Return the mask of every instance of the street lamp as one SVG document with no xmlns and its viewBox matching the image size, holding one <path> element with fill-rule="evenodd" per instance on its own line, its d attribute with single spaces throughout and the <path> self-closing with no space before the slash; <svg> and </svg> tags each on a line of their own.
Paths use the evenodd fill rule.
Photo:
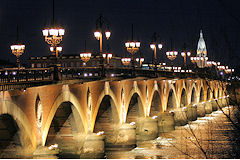
<svg viewBox="0 0 240 160">
<path fill-rule="evenodd" d="M 156 35 L 158 34 L 155 32 L 152 37 L 152 42 L 150 43 L 150 47 L 154 52 L 154 60 L 155 70 L 157 70 L 157 57 L 156 53 L 157 51 L 157 47 L 160 51 L 162 48 L 162 44 L 157 42 L 157 38 L 160 37 Z"/>
<path fill-rule="evenodd" d="M 121 60 L 124 66 L 125 65 L 126 66 L 130 64 L 131 60 L 131 58 L 122 58 Z"/>
<path fill-rule="evenodd" d="M 17 57 L 17 64 L 19 70 L 20 67 L 20 62 L 19 57 L 23 54 L 25 49 L 25 45 L 21 44 L 14 44 L 10 46 L 12 53 L 13 54 Z"/>
<path fill-rule="evenodd" d="M 57 46 L 61 43 L 64 33 L 65 35 L 65 31 L 64 28 L 60 27 L 53 27 L 49 28 L 46 28 L 42 30 L 43 36 L 45 37 L 45 41 L 50 45 L 51 45 L 50 50 L 52 53 L 52 55 L 55 55 L 57 59 L 58 57 L 58 53 L 62 51 L 62 47 Z"/>
<path fill-rule="evenodd" d="M 102 55 L 104 59 L 107 59 L 107 65 L 109 65 L 109 61 L 112 57 L 112 53 L 103 53 Z"/>
<path fill-rule="evenodd" d="M 125 41 L 125 46 L 128 52 L 131 53 L 131 59 L 133 72 L 132 70 L 132 76 L 135 76 L 135 70 L 134 72 L 135 68 L 134 63 L 134 59 L 133 55 L 139 51 L 140 46 L 140 42 L 138 41 L 134 41 L 133 38 L 133 24 L 132 27 L 132 36 L 130 41 L 129 39 L 126 43 Z"/>
<path fill-rule="evenodd" d="M 100 44 L 100 55 L 102 55 L 102 44 L 103 36 L 102 38 L 103 26 L 106 22 L 107 24 L 106 28 L 107 28 L 105 31 L 105 35 L 107 40 L 110 38 L 111 34 L 111 32 L 110 32 L 108 24 L 106 18 L 105 20 L 101 14 L 100 16 L 96 21 L 96 29 L 94 33 L 95 38 L 98 40 L 99 40 Z"/>
<path fill-rule="evenodd" d="M 186 68 L 186 59 L 187 55 L 189 58 L 191 56 L 191 52 L 187 51 L 189 52 L 182 51 L 184 52 L 181 52 L 181 55 L 184 59 L 184 64 Z"/>
<path fill-rule="evenodd" d="M 90 52 L 86 52 L 84 53 L 80 53 L 81 60 L 84 62 L 83 65 L 84 66 L 85 66 L 87 61 L 89 61 L 91 57 L 91 53 Z"/>
<path fill-rule="evenodd" d="M 173 60 L 177 57 L 178 53 L 177 51 L 168 51 L 166 52 L 167 58 L 171 60 L 171 64 L 173 67 Z"/>
</svg>

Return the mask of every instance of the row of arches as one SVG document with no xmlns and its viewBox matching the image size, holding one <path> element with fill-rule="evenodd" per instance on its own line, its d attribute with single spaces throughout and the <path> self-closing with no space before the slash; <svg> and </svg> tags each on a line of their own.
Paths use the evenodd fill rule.
<svg viewBox="0 0 240 160">
<path fill-rule="evenodd" d="M 41 99 L 37 96 L 35 108 L 35 114 L 37 121 L 37 126 L 39 127 L 41 134 L 41 145 L 48 146 L 54 144 L 58 144 L 62 148 L 75 145 L 77 151 L 79 144 L 83 144 L 84 138 L 88 132 L 92 132 L 96 133 L 103 130 L 106 135 L 107 141 L 111 142 L 114 141 L 113 135 L 120 124 L 122 119 L 118 105 L 110 94 L 105 94 L 102 98 L 97 111 L 96 117 L 91 117 L 89 121 L 89 115 L 83 113 L 82 107 L 72 93 L 62 93 L 56 100 L 49 115 L 46 124 L 48 125 L 43 125 L 42 118 L 43 120 L 43 115 Z M 3 150 L 11 145 L 4 143 L 4 138 L 18 146 L 27 146 L 21 140 L 22 133 L 21 130 L 24 130 L 22 126 L 19 122 L 17 124 L 16 118 L 12 117 L 12 113 L 2 113 L 0 119 L 0 128 L 4 124 L 10 124 L 11 128 L 6 128 L 2 127 L 2 132 L 7 132 L 8 138 L 4 137 L 5 133 L 0 134 L 0 143 L 4 144 L 0 150 Z M 192 87 L 190 97 L 190 101 L 188 101 L 187 91 L 184 87 L 181 92 L 180 102 L 180 106 L 177 106 L 177 99 L 176 92 L 173 88 L 169 90 L 167 97 L 166 110 L 171 110 L 180 107 L 199 102 L 204 101 L 204 90 L 201 86 L 201 88 L 198 96 L 196 87 Z M 126 108 L 125 123 L 137 122 L 140 119 L 146 116 L 146 104 L 143 102 L 142 97 L 138 91 L 133 92 L 127 107 Z M 153 116 L 164 111 L 163 104 L 165 103 L 164 100 L 160 94 L 159 90 L 154 90 L 150 104 L 149 116 Z M 212 98 L 210 89 L 208 88 L 206 93 L 207 95 L 207 100 Z M 89 98 L 90 93 L 88 89 L 88 107 L 92 108 Z M 93 120 L 94 121 L 93 129 L 89 128 Z M 28 132 L 27 137 L 31 139 L 32 134 Z M 213 92 L 217 97 L 220 93 L 217 89 L 217 93 Z M 34 145 L 35 140 L 28 140 Z M 65 95 L 71 95 L 69 96 L 63 96 Z"/>
</svg>

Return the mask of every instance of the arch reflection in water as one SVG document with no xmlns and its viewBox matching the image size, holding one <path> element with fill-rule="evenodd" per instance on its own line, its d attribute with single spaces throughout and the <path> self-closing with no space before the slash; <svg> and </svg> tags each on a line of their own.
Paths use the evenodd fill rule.
<svg viewBox="0 0 240 160">
<path fill-rule="evenodd" d="M 23 147 L 22 143 L 21 142 L 21 135 L 20 130 L 18 125 L 11 115 L 7 114 L 4 114 L 0 115 L 0 158 L 23 158 L 24 155 L 22 155 Z"/>
</svg>

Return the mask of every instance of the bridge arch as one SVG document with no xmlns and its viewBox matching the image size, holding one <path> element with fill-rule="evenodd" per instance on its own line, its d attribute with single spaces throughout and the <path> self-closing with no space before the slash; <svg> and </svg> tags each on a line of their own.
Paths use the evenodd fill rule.
<svg viewBox="0 0 240 160">
<path fill-rule="evenodd" d="M 197 95 L 196 88 L 195 84 L 192 88 L 191 93 L 191 103 L 194 104 L 197 102 Z"/>
<path fill-rule="evenodd" d="M 83 130 L 83 134 L 86 134 L 87 132 L 87 120 L 85 115 L 82 109 L 81 105 L 76 97 L 69 91 L 65 91 L 61 93 L 59 93 L 61 94 L 57 97 L 52 106 L 46 121 L 45 124 L 44 128 L 42 131 L 42 145 L 44 146 L 46 142 L 47 136 L 49 132 L 50 128 L 50 126 L 56 113 L 58 114 L 57 111 L 59 107 L 63 108 L 62 104 L 67 105 L 72 105 L 72 107 L 68 107 L 67 112 L 69 115 L 70 109 L 72 113 L 77 116 L 82 125 L 83 126 L 79 125 L 83 128 L 80 129 Z"/>
<path fill-rule="evenodd" d="M 204 100 L 204 91 L 203 87 L 200 88 L 199 97 L 199 102 L 205 101 Z"/>
<path fill-rule="evenodd" d="M 140 95 L 136 92 L 129 95 L 133 95 L 131 96 L 127 106 L 128 106 L 127 110 L 126 121 L 128 123 L 132 122 L 136 122 L 140 119 L 139 118 L 145 117 L 144 106 L 143 107 L 143 102 Z"/>
<path fill-rule="evenodd" d="M 115 133 L 118 129 L 120 122 L 120 118 L 118 113 L 116 104 L 113 99 L 110 95 L 105 95 L 102 99 L 101 97 L 101 102 L 98 107 L 98 111 L 95 117 L 93 118 L 95 119 L 94 122 L 95 122 L 93 131 L 94 133 L 98 133 L 100 131 L 104 131 L 104 133 L 106 136 L 106 142 L 109 143 L 114 139 L 115 135 Z"/>
<path fill-rule="evenodd" d="M 214 87 L 213 87 L 211 91 L 212 91 L 212 98 L 215 99 L 216 97 L 216 91 Z"/>
<path fill-rule="evenodd" d="M 168 97 L 167 104 L 167 110 L 166 108 L 167 111 L 178 108 L 177 103 L 177 99 L 175 90 L 171 88 L 168 94 L 168 95 L 167 99 Z"/>
<path fill-rule="evenodd" d="M 180 107 L 184 107 L 185 106 L 188 104 L 187 101 L 187 93 L 185 88 L 183 88 L 181 92 L 180 106 Z"/>
<path fill-rule="evenodd" d="M 2 117 L 6 117 L 7 119 L 11 119 L 16 122 L 17 125 L 19 129 L 20 134 L 19 134 L 22 147 L 30 152 L 31 151 L 33 151 L 36 146 L 36 138 L 33 130 L 27 117 L 23 111 L 14 103 L 10 101 L 1 101 L 0 104 L 0 114 Z"/>
<path fill-rule="evenodd" d="M 207 100 L 210 100 L 211 98 L 211 90 L 209 86 L 207 89 Z"/>
<path fill-rule="evenodd" d="M 163 111 L 162 105 L 161 98 L 160 94 L 158 90 L 154 90 L 150 98 L 151 99 L 150 103 L 149 107 L 150 106 L 149 116 L 153 116 L 158 114 L 158 113 Z"/>
</svg>

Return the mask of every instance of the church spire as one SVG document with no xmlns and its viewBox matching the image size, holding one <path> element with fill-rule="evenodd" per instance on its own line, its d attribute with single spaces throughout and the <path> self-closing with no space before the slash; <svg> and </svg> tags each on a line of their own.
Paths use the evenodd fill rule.
<svg viewBox="0 0 240 160">
<path fill-rule="evenodd" d="M 206 59 L 207 55 L 207 51 L 205 42 L 203 36 L 202 30 L 200 30 L 200 37 L 198 42 L 197 51 L 197 55 L 195 56 L 199 57 L 200 61 L 198 63 L 198 67 L 202 68 L 205 67 L 206 62 L 205 62 L 207 58 Z"/>
<path fill-rule="evenodd" d="M 200 57 L 206 57 L 207 55 L 207 51 L 205 42 L 203 36 L 202 30 L 200 30 L 200 37 L 198 43 L 197 52 L 197 56 Z"/>
</svg>

